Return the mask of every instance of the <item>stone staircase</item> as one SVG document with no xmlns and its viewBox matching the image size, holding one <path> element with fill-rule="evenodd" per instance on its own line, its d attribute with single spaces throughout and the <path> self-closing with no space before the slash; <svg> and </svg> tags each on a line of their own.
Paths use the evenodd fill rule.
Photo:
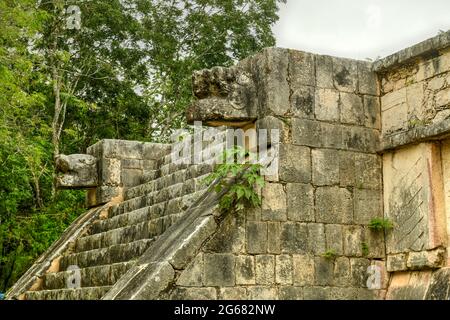
<svg viewBox="0 0 450 320">
<path fill-rule="evenodd" d="M 159 169 L 146 171 L 142 176 L 140 185 L 126 189 L 124 193 L 124 200 L 107 208 L 107 215 L 101 215 L 91 223 L 87 229 L 70 247 L 61 257 L 59 263 L 59 271 L 46 273 L 43 277 L 39 290 L 25 292 L 25 299 L 32 300 L 86 300 L 102 298 L 125 273 L 136 264 L 137 259 L 148 249 L 150 245 L 172 225 L 183 216 L 184 212 L 204 193 L 207 187 L 203 179 L 213 170 L 213 164 L 174 164 L 170 153 L 163 156 L 159 161 Z M 76 280 L 78 276 L 80 282 L 75 286 Z"/>
</svg>

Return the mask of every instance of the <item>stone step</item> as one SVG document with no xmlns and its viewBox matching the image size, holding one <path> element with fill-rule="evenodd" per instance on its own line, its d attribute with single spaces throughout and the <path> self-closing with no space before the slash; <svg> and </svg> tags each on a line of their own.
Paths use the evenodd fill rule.
<svg viewBox="0 0 450 320">
<path fill-rule="evenodd" d="M 101 287 L 114 285 L 122 275 L 126 273 L 129 269 L 135 265 L 136 261 L 128 261 L 130 262 L 114 263 L 116 264 L 98 266 L 79 269 L 80 287 Z M 49 273 L 44 276 L 44 290 L 66 289 L 68 288 L 68 284 L 73 278 L 76 273 L 73 271 L 60 271 L 62 272 Z"/>
<path fill-rule="evenodd" d="M 161 191 L 174 185 L 181 184 L 185 184 L 187 188 L 189 183 L 193 183 L 201 178 L 203 178 L 210 174 L 213 170 L 213 165 L 208 165 L 205 164 L 201 165 L 193 165 L 186 169 L 182 169 L 173 173 L 169 175 L 163 176 L 157 179 L 126 190 L 124 196 L 125 201 L 133 199 L 154 192 Z"/>
<path fill-rule="evenodd" d="M 180 213 L 189 208 L 205 191 L 204 189 L 199 191 L 185 195 L 181 197 L 174 198 L 167 201 L 158 203 L 151 206 L 148 206 L 121 214 L 111 215 L 106 219 L 98 220 L 93 223 L 90 228 L 90 235 L 93 235 L 111 230 L 147 221 L 155 220 L 164 216 Z"/>
<path fill-rule="evenodd" d="M 142 239 L 149 239 L 154 238 L 160 235 L 179 218 L 183 215 L 183 211 L 158 218 L 142 222 L 113 229 L 103 232 L 95 234 L 84 236 L 76 240 L 75 252 L 82 252 L 111 246 L 119 244 L 123 244 Z"/>
<path fill-rule="evenodd" d="M 149 246 L 155 239 L 143 239 L 123 244 L 119 244 L 104 248 L 96 249 L 68 254 L 63 256 L 60 261 L 60 270 L 66 270 L 71 265 L 79 266 L 77 268 L 85 268 L 95 266 L 105 265 L 133 260 L 142 255 Z"/>
<path fill-rule="evenodd" d="M 111 288 L 111 286 L 106 286 L 102 287 L 89 287 L 73 289 L 42 290 L 40 291 L 29 291 L 25 293 L 25 299 L 28 300 L 100 300 Z"/>
<path fill-rule="evenodd" d="M 134 197 L 123 202 L 113 207 L 109 211 L 109 216 L 111 217 L 128 212 L 167 201 L 171 199 L 182 197 L 189 194 L 203 190 L 208 187 L 207 186 L 204 179 L 209 175 L 205 175 L 190 179 L 184 182 L 180 182 L 159 190 L 153 191 L 147 190 L 146 186 L 136 190 Z"/>
<path fill-rule="evenodd" d="M 143 175 L 141 177 L 141 184 L 149 182 L 154 180 L 160 177 L 160 171 L 158 170 L 147 170 L 149 171 L 144 171 Z"/>
<path fill-rule="evenodd" d="M 114 229 L 97 234 L 82 237 L 77 239 L 75 247 L 75 252 L 79 253 L 80 252 L 88 251 L 101 248 L 105 248 L 116 245 L 128 243 L 139 240 L 152 238 L 157 235 L 152 235 L 150 229 L 149 222 L 145 221 L 137 224 L 129 225 L 119 228 Z"/>
</svg>

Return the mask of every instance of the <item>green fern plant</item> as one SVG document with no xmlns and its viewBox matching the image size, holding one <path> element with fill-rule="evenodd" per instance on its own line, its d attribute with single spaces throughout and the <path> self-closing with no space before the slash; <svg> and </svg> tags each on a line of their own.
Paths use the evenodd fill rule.
<svg viewBox="0 0 450 320">
<path fill-rule="evenodd" d="M 378 218 L 373 218 L 370 222 L 368 226 L 371 229 L 377 231 L 383 231 L 381 230 L 387 231 L 393 228 L 394 226 L 392 222 L 388 219 Z"/>
<path fill-rule="evenodd" d="M 214 181 L 219 180 L 214 190 L 219 194 L 227 186 L 227 182 L 225 178 L 235 177 L 239 177 L 238 182 L 230 186 L 228 191 L 223 195 L 219 203 L 219 207 L 223 210 L 241 210 L 247 207 L 259 207 L 261 204 L 261 197 L 256 191 L 256 187 L 262 188 L 265 183 L 263 178 L 260 174 L 261 165 L 248 163 L 246 160 L 244 163 L 238 163 L 237 160 L 247 158 L 253 155 L 241 147 L 236 146 L 225 151 L 223 155 L 223 163 L 219 164 L 209 176 L 205 178 L 204 183 L 210 184 Z"/>
</svg>

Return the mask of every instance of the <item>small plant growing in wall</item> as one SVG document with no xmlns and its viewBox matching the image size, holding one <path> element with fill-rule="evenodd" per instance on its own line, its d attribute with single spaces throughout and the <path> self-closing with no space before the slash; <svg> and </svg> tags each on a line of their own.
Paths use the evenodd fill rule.
<svg viewBox="0 0 450 320">
<path fill-rule="evenodd" d="M 369 254 L 369 247 L 367 243 L 366 242 L 362 242 L 361 246 L 362 250 L 363 257 L 364 256 L 368 256 Z"/>
<path fill-rule="evenodd" d="M 394 227 L 393 223 L 388 219 L 378 218 L 373 218 L 370 222 L 368 226 L 371 229 L 377 231 L 388 231 Z"/>
<path fill-rule="evenodd" d="M 241 147 L 237 146 L 225 151 L 223 155 L 223 160 L 221 164 L 217 165 L 213 172 L 203 181 L 207 184 L 209 184 L 216 180 L 220 181 L 215 187 L 215 191 L 219 193 L 228 185 L 225 178 L 236 177 L 240 178 L 235 184 L 231 185 L 228 191 L 222 197 L 219 203 L 219 207 L 223 210 L 241 210 L 247 207 L 257 207 L 261 205 L 261 196 L 256 192 L 256 187 L 263 187 L 265 182 L 260 174 L 261 164 L 251 164 L 246 159 L 243 163 L 239 163 L 239 159 L 255 158 L 247 151 Z"/>
<path fill-rule="evenodd" d="M 336 258 L 336 254 L 335 250 L 331 249 L 329 249 L 323 253 L 322 256 L 323 257 L 327 259 L 332 260 Z"/>
</svg>

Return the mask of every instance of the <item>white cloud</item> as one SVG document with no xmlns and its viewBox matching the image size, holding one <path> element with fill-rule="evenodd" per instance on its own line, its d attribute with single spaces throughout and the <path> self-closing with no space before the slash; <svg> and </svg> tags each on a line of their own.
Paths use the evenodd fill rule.
<svg viewBox="0 0 450 320">
<path fill-rule="evenodd" d="M 367 57 L 373 58 L 387 55 L 436 35 L 440 29 L 445 30 L 450 29 L 450 1 L 446 0 L 346 0 L 288 0 L 287 4 L 280 7 L 280 21 L 273 27 L 278 46 L 325 54 L 353 58 L 363 59 Z"/>
<path fill-rule="evenodd" d="M 372 4 L 367 7 L 366 11 L 367 19 L 366 24 L 369 29 L 376 29 L 380 28 L 382 20 L 381 9 L 379 6 Z"/>
</svg>

